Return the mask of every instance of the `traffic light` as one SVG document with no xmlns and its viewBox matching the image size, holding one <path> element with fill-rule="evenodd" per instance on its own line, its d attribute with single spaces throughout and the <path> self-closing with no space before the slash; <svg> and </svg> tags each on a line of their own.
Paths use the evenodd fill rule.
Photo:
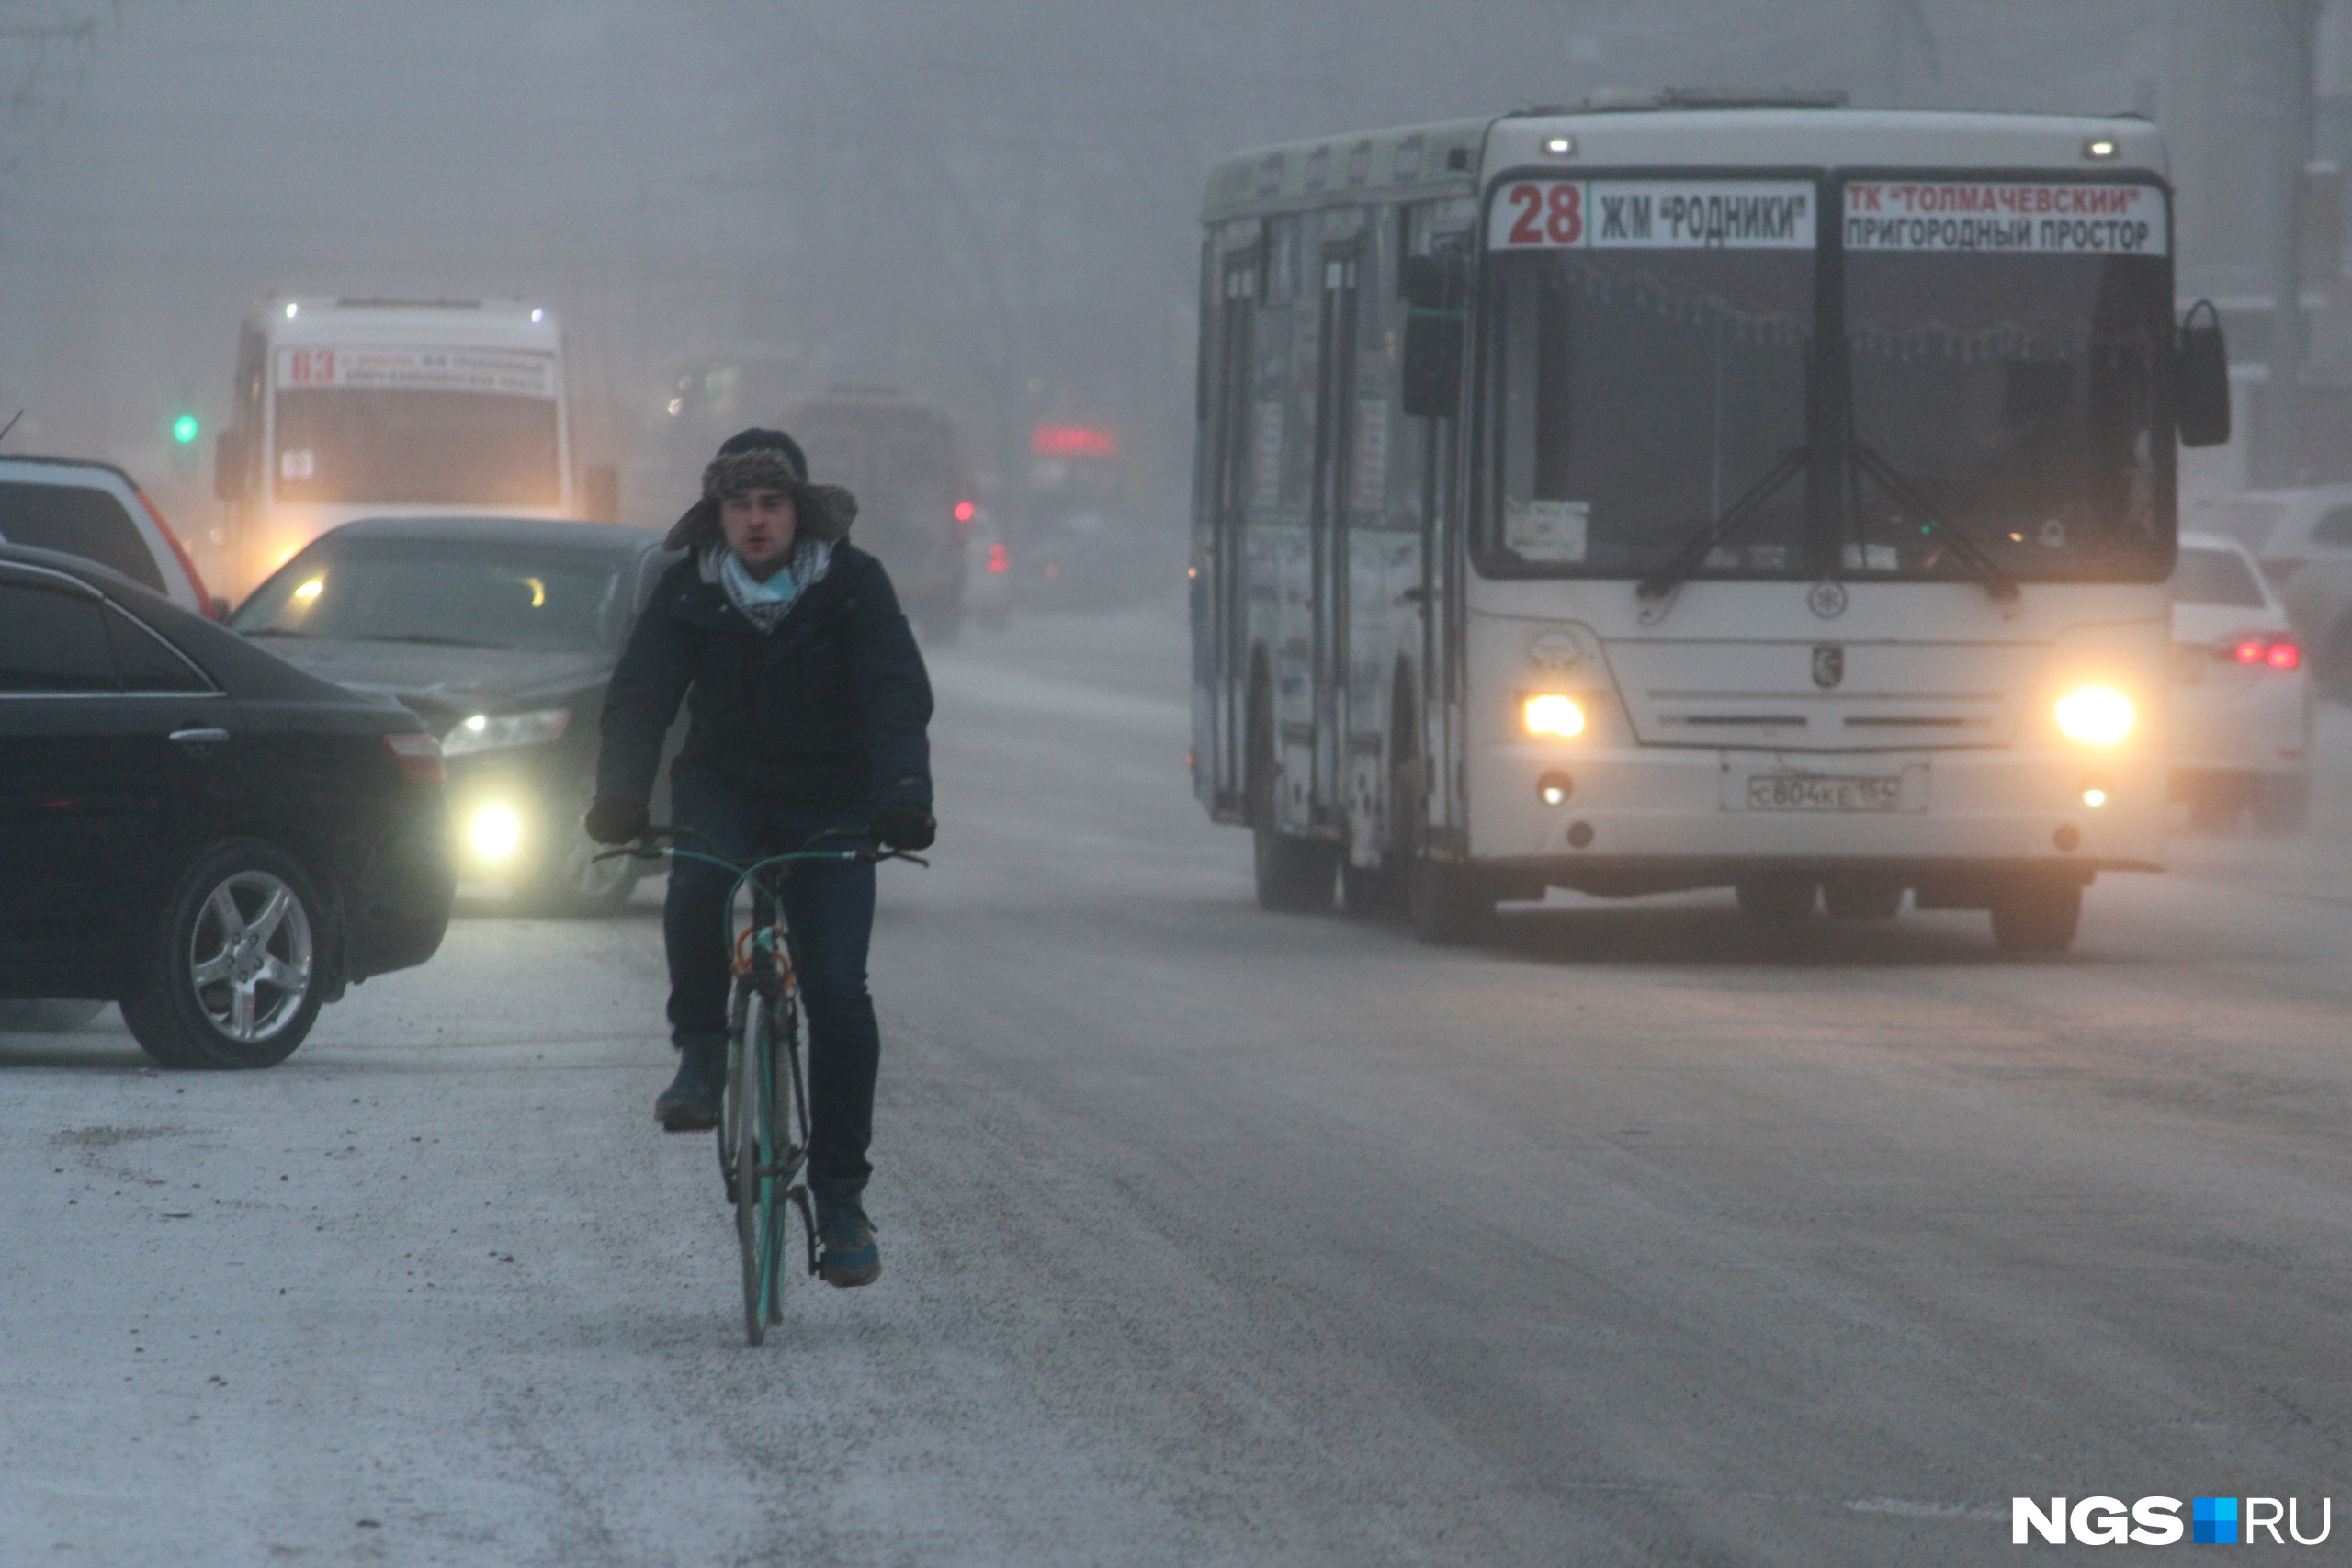
<svg viewBox="0 0 2352 1568">
<path fill-rule="evenodd" d="M 183 446 L 193 446 L 200 435 L 200 423 L 198 416 L 192 412 L 183 412 L 175 418 L 171 425 L 171 434 L 175 444 Z"/>
</svg>

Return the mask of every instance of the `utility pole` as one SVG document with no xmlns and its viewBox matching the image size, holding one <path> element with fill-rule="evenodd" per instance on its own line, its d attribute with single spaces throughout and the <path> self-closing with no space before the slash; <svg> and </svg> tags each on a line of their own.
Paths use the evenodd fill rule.
<svg viewBox="0 0 2352 1568">
<path fill-rule="evenodd" d="M 1940 78 L 1936 38 L 1920 8 L 1919 0 L 1883 0 L 1885 55 L 1884 69 L 1888 88 L 1887 103 L 1892 107 L 1908 107 L 1914 96 L 1905 59 L 1915 45 L 1920 54 L 1927 78 Z"/>
<path fill-rule="evenodd" d="M 2301 303 L 2301 221 L 2307 170 L 2312 158 L 2316 39 L 2321 0 L 2277 0 L 2279 66 L 2278 137 L 2271 165 L 2274 187 L 2271 268 L 2272 310 L 2266 383 L 2255 428 L 2250 477 L 2257 487 L 2290 486 L 2299 481 L 2302 378 L 2307 336 Z"/>
</svg>

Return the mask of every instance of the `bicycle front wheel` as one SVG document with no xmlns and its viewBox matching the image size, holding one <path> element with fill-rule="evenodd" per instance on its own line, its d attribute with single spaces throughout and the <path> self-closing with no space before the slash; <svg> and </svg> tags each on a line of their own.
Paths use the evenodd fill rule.
<svg viewBox="0 0 2352 1568">
<path fill-rule="evenodd" d="M 737 1230 L 741 1252 L 744 1319 L 749 1344 L 760 1345 L 779 1304 L 783 1190 L 790 1173 L 785 1168 L 788 1155 L 777 1111 L 775 1022 L 767 998 L 755 991 L 751 997 L 744 1028 L 730 1056 L 728 1099 L 730 1119 L 728 1131 L 734 1156 Z"/>
</svg>

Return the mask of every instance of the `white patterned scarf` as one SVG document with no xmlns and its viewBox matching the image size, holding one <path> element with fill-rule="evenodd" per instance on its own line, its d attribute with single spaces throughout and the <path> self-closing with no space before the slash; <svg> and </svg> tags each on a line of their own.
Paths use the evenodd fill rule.
<svg viewBox="0 0 2352 1568">
<path fill-rule="evenodd" d="M 739 557 L 722 542 L 705 547 L 700 572 L 706 581 L 717 581 L 732 604 L 763 633 L 773 631 L 807 590 L 823 578 L 830 565 L 833 541 L 808 538 L 796 541 L 787 563 L 763 581 L 753 576 Z"/>
</svg>

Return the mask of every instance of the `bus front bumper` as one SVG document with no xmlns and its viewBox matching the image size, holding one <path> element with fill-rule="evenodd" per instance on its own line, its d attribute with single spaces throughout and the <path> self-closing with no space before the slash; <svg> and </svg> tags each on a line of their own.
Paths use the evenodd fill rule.
<svg viewBox="0 0 2352 1568">
<path fill-rule="evenodd" d="M 2089 874 L 2100 870 L 2162 870 L 2167 777 L 2154 747 L 2116 757 L 2029 748 L 1902 751 L 1766 751 L 1648 747 L 1591 749 L 1499 743 L 1470 759 L 1468 862 L 1565 887 L 1660 878 L 1659 886 L 1713 886 L 1771 872 L 1811 871 L 1938 879 L 1966 873 Z"/>
</svg>

